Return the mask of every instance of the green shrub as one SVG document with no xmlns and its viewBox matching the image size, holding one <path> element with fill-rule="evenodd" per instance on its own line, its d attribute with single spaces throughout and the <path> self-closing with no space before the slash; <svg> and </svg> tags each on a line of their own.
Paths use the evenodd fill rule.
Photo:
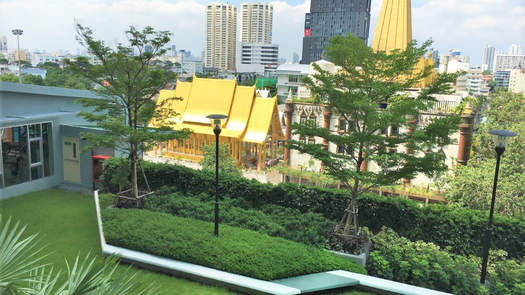
<svg viewBox="0 0 525 295">
<path fill-rule="evenodd" d="M 385 225 L 393 229 L 399 234 L 412 240 L 421 240 L 434 243 L 442 247 L 450 247 L 451 252 L 460 254 L 481 256 L 483 249 L 483 239 L 488 221 L 488 212 L 471 210 L 467 208 L 457 208 L 438 204 L 428 205 L 421 207 L 419 203 L 401 198 L 382 197 L 374 194 L 362 194 L 358 200 L 360 225 L 368 227 L 372 232 L 377 232 Z M 321 214 L 332 221 L 339 221 L 350 200 L 350 195 L 346 190 L 299 186 L 291 183 L 280 183 L 279 185 L 265 184 L 239 177 L 220 177 L 220 197 L 237 199 L 242 207 L 257 209 L 269 203 L 298 210 L 302 213 L 311 212 Z M 214 174 L 199 170 L 195 170 L 182 166 L 144 162 L 143 167 L 151 187 L 156 190 L 164 186 L 173 186 L 183 193 L 190 192 L 194 194 L 206 193 L 213 194 Z M 525 239 L 525 218 L 502 217 L 494 215 L 493 240 L 491 246 L 495 249 L 505 250 L 511 258 L 525 257 L 525 248 L 522 243 Z M 107 191 L 118 192 L 119 187 L 112 178 L 118 170 L 119 159 L 109 159 L 104 162 L 105 168 L 101 186 Z M 143 178 L 139 176 L 139 186 L 145 187 Z"/>
<path fill-rule="evenodd" d="M 479 285 L 481 258 L 477 257 L 469 257 L 449 253 L 446 249 L 442 249 L 434 244 L 421 241 L 412 242 L 404 237 L 399 237 L 392 229 L 382 228 L 384 229 L 372 238 L 373 246 L 367 266 L 370 275 L 441 291 L 457 294 L 490 294 L 494 295 L 513 294 L 525 294 L 525 264 L 521 265 L 515 261 L 506 259 L 505 251 L 491 251 L 487 278 L 489 288 Z"/>
<path fill-rule="evenodd" d="M 264 280 L 272 280 L 308 274 L 340 269 L 358 273 L 366 274 L 365 270 L 354 262 L 337 256 L 326 251 L 284 239 L 269 236 L 245 229 L 221 225 L 219 238 L 213 235 L 213 223 L 177 217 L 168 214 L 135 209 L 106 209 L 102 211 L 105 237 L 108 244 L 182 261 L 214 268 L 229 272 Z"/>
<path fill-rule="evenodd" d="M 220 205 L 220 222 L 231 226 L 240 227 L 277 237 L 280 237 L 302 243 L 319 247 L 323 247 L 325 242 L 325 235 L 329 227 L 335 226 L 334 222 L 327 219 L 320 214 L 314 213 L 302 213 L 296 209 L 287 208 L 272 204 L 261 206 L 258 210 L 246 208 L 241 208 L 238 199 L 224 199 Z M 159 193 L 159 195 L 146 198 L 144 209 L 159 212 L 167 213 L 181 217 L 190 218 L 211 222 L 214 222 L 214 197 L 204 193 L 197 196 L 193 196 L 189 194 L 184 195 L 179 192 L 167 194 L 170 190 L 163 189 Z"/>
</svg>

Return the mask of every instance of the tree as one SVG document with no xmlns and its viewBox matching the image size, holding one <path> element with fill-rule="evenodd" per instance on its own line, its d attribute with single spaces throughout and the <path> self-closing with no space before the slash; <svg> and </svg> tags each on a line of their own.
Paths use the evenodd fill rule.
<svg viewBox="0 0 525 295">
<path fill-rule="evenodd" d="M 238 176 L 242 176 L 242 172 L 236 165 L 236 161 L 231 155 L 229 151 L 228 145 L 219 144 L 219 170 L 221 173 L 226 172 Z M 203 169 L 206 170 L 215 172 L 216 162 L 216 151 L 215 144 L 211 144 L 209 145 L 204 145 L 203 148 L 204 159 L 200 163 Z"/>
<path fill-rule="evenodd" d="M 482 74 L 487 75 L 492 75 L 492 72 L 489 70 L 484 70 L 482 73 Z"/>
<path fill-rule="evenodd" d="M 473 137 L 471 159 L 466 166 L 458 166 L 453 173 L 446 176 L 443 181 L 445 192 L 445 198 L 454 205 L 467 207 L 478 210 L 489 210 L 490 206 L 496 161 L 496 155 L 493 141 L 487 131 L 494 129 L 501 129 L 515 132 L 519 135 L 511 140 L 501 159 L 495 207 L 495 212 L 504 215 L 525 215 L 525 188 L 523 184 L 525 180 L 525 155 L 523 151 L 525 147 L 525 97 L 522 93 L 514 94 L 504 91 L 499 91 L 489 100 L 484 115 L 486 120 L 477 126 L 477 130 Z"/>
<path fill-rule="evenodd" d="M 288 147 L 310 155 L 323 162 L 325 171 L 340 181 L 350 192 L 351 200 L 338 227 L 345 235 L 358 233 L 356 207 L 357 196 L 373 187 L 391 185 L 402 179 L 412 179 L 419 173 L 423 173 L 431 177 L 448 169 L 444 162 L 446 156 L 439 153 L 440 148 L 451 143 L 450 135 L 458 129 L 459 117 L 451 116 L 433 120 L 423 127 L 415 129 L 415 121 L 421 112 L 432 108 L 435 101 L 431 94 L 450 92 L 450 87 L 448 83 L 454 81 L 462 73 L 438 75 L 434 83 L 418 92 L 416 98 L 410 97 L 404 90 L 414 87 L 421 79 L 430 75 L 434 69 L 430 66 L 420 69 L 415 67 L 419 60 L 428 50 L 432 42 L 427 41 L 417 48 L 415 40 L 409 44 L 405 50 L 395 50 L 391 52 L 375 51 L 355 36 L 337 36 L 330 39 L 331 45 L 325 49 L 332 62 L 342 68 L 332 75 L 314 63 L 317 72 L 303 80 L 311 92 L 313 100 L 323 105 L 341 119 L 340 130 L 347 130 L 342 134 L 333 132 L 318 125 L 313 121 L 292 124 L 293 134 L 304 138 L 317 137 L 337 145 L 344 153 L 337 153 L 323 148 L 322 144 L 310 144 L 303 141 L 291 140 L 286 143 Z M 364 171 L 360 168 L 365 161 L 377 163 L 378 171 Z M 390 128 L 396 132 L 395 136 L 382 136 L 381 131 Z M 380 108 L 380 104 L 387 104 L 387 108 Z"/>
<path fill-rule="evenodd" d="M 0 64 L 4 64 L 7 65 L 8 64 L 8 60 L 6 58 L 0 57 Z"/>
<path fill-rule="evenodd" d="M 44 79 L 39 75 L 26 74 L 22 74 L 22 83 L 25 84 L 41 85 L 45 85 Z M 18 76 L 12 73 L 11 73 L 4 75 L 0 75 L 0 81 L 7 82 L 17 83 L 20 81 L 19 80 Z"/>
<path fill-rule="evenodd" d="M 166 125 L 156 128 L 147 127 L 151 117 L 156 125 L 167 123 L 178 114 L 170 108 L 164 106 L 173 100 L 166 100 L 160 103 L 156 109 L 150 108 L 151 100 L 158 94 L 158 90 L 165 87 L 169 82 L 176 79 L 175 73 L 158 68 L 153 68 L 149 66 L 153 59 L 163 55 L 166 51 L 164 47 L 170 40 L 171 33 L 167 31 L 156 31 L 149 26 L 140 31 L 132 26 L 125 32 L 129 43 L 125 45 L 120 43 L 116 44 L 116 48 L 112 48 L 103 41 L 97 40 L 93 37 L 93 32 L 90 28 L 77 24 L 77 41 L 101 61 L 101 65 L 90 65 L 86 57 L 78 57 L 76 62 L 66 61 L 67 66 L 74 73 L 86 77 L 99 87 L 91 90 L 105 99 L 79 99 L 83 106 L 94 110 L 82 111 L 79 115 L 105 130 L 104 134 L 83 133 L 82 136 L 91 143 L 83 150 L 101 146 L 120 150 L 129 155 L 132 196 L 138 199 L 137 168 L 140 154 L 150 149 L 156 143 L 175 139 L 180 140 L 188 136 L 189 130 L 174 131 Z M 138 54 L 131 56 L 132 48 Z M 150 47 L 152 51 L 145 51 L 146 46 Z M 148 108 L 150 113 L 144 112 Z"/>
<path fill-rule="evenodd" d="M 22 77 L 22 83 L 27 84 L 39 85 L 44 86 L 45 84 L 44 80 L 41 75 L 24 74 Z"/>
</svg>

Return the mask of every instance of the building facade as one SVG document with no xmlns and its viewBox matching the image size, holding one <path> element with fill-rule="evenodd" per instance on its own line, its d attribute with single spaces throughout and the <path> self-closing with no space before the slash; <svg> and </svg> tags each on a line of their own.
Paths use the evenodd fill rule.
<svg viewBox="0 0 525 295">
<path fill-rule="evenodd" d="M 206 14 L 206 21 L 205 26 L 206 30 L 205 51 L 205 56 L 204 63 L 206 67 L 215 67 L 221 70 L 233 70 L 235 67 L 236 41 L 237 17 L 237 8 L 235 5 L 216 2 L 218 3 L 208 4 L 205 6 Z"/>
<path fill-rule="evenodd" d="M 302 79 L 308 76 L 310 72 L 310 65 L 298 64 L 281 64 L 277 69 L 276 73 L 277 79 L 277 98 L 280 103 L 284 103 L 287 98 L 302 99 L 306 99 L 310 98 L 310 92 L 309 90 L 302 81 Z"/>
<path fill-rule="evenodd" d="M 495 47 L 491 45 L 485 45 L 483 52 L 482 63 L 482 71 L 484 70 L 488 70 L 493 71 L 494 63 L 495 51 Z"/>
<path fill-rule="evenodd" d="M 509 46 L 508 55 L 521 55 L 522 53 L 521 46 L 517 45 L 518 44 L 513 44 Z"/>
<path fill-rule="evenodd" d="M 524 92 L 525 95 L 525 69 L 513 69 L 515 70 L 511 70 L 509 80 L 509 91 L 514 92 L 512 93 Z"/>
<path fill-rule="evenodd" d="M 279 46 L 275 44 L 249 43 L 243 43 L 239 42 L 238 45 L 236 61 L 236 71 L 240 73 L 251 72 L 259 72 L 262 70 L 263 75 L 269 77 L 274 77 L 278 66 L 278 52 Z"/>
<path fill-rule="evenodd" d="M 3 35 L 0 35 L 0 52 L 7 52 L 8 50 L 8 44 L 7 37 Z"/>
<path fill-rule="evenodd" d="M 511 70 L 499 70 L 501 71 L 496 71 L 494 75 L 494 81 L 497 82 L 496 89 L 500 88 L 504 89 L 508 89 L 509 88 L 510 76 Z"/>
<path fill-rule="evenodd" d="M 81 104 L 75 103 L 76 98 L 99 98 L 89 91 L 4 82 L 0 82 L 0 148 L 0 199 L 11 197 L 29 192 L 58 186 L 66 183 L 70 186 L 80 186 L 88 188 L 92 188 L 91 152 L 81 153 L 82 146 L 90 144 L 81 138 L 81 132 L 99 133 L 104 132 L 99 129 L 89 127 L 86 120 L 76 116 L 81 110 L 85 110 Z M 93 155 L 118 156 L 121 154 L 109 149 L 93 149 Z"/>
<path fill-rule="evenodd" d="M 200 59 L 191 56 L 181 60 L 181 65 L 183 73 L 194 75 L 203 73 L 203 61 Z"/>
<path fill-rule="evenodd" d="M 255 43 L 272 44 L 273 12 L 273 4 L 255 2 L 253 3 L 241 3 L 241 25 L 240 23 L 241 32 L 240 41 L 243 43 Z"/>
<path fill-rule="evenodd" d="M 517 69 L 521 69 L 525 68 L 525 55 L 516 55 L 500 54 L 496 54 L 495 59 L 494 68 L 494 72 L 506 70 Z"/>
<path fill-rule="evenodd" d="M 302 64 L 308 64 L 321 59 L 325 47 L 329 45 L 328 39 L 334 36 L 341 35 L 345 36 L 349 33 L 361 38 L 365 42 L 367 42 L 369 35 L 371 0 L 310 0 L 310 12 L 305 15 L 305 25 L 303 41 Z"/>
</svg>

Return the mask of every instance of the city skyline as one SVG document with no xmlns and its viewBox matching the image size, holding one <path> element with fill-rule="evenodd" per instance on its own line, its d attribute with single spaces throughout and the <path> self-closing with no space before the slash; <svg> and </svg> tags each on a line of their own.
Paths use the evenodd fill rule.
<svg viewBox="0 0 525 295">
<path fill-rule="evenodd" d="M 88 2 L 77 1 L 51 0 L 44 2 L 33 0 L 20 0 L 16 1 L 0 1 L 0 11 L 6 12 L 0 20 L 0 35 L 7 35 L 9 47 L 15 47 L 16 37 L 11 34 L 12 29 L 24 29 L 24 35 L 20 36 L 20 46 L 28 50 L 40 49 L 49 52 L 61 50 L 67 50 L 74 54 L 81 46 L 75 41 L 74 18 L 79 20 L 83 24 L 95 30 L 95 37 L 112 43 L 116 40 L 126 40 L 123 32 L 130 24 L 140 28 L 151 26 L 158 30 L 169 30 L 174 34 L 170 43 L 176 45 L 178 49 L 185 49 L 191 51 L 197 56 L 204 50 L 205 32 L 205 5 L 214 1 L 190 0 L 155 0 L 151 1 L 141 0 L 113 1 L 96 0 Z M 455 48 L 471 57 L 471 66 L 481 65 L 483 49 L 486 44 L 493 45 L 497 51 L 506 51 L 512 43 L 525 47 L 525 3 L 520 0 L 412 0 L 413 37 L 420 43 L 430 38 L 434 38 L 433 48 L 443 53 Z M 280 52 L 279 57 L 291 61 L 294 52 L 302 53 L 302 39 L 304 35 L 304 18 L 310 7 L 310 1 L 288 0 L 286 1 L 267 1 L 274 5 L 273 43 L 279 44 Z M 382 0 L 372 0 L 369 45 L 373 37 Z M 239 7 L 240 3 L 249 1 L 227 1 Z M 236 41 L 240 38 L 238 31 Z"/>
</svg>

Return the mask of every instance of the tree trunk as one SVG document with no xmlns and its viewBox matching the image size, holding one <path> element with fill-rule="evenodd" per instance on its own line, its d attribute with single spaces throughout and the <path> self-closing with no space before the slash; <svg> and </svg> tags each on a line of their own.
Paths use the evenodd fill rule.
<svg viewBox="0 0 525 295">
<path fill-rule="evenodd" d="M 138 191 L 137 172 L 137 157 L 136 153 L 132 152 L 133 153 L 130 153 L 131 176 L 132 194 L 133 197 L 137 199 L 138 197 Z"/>
<path fill-rule="evenodd" d="M 344 225 L 343 234 L 347 234 L 347 235 L 351 234 L 352 228 L 354 236 L 357 236 L 358 231 L 357 222 L 356 201 L 356 197 L 352 195 L 351 203 L 350 204 L 345 210 L 345 214 L 343 218 L 347 217 L 345 221 L 344 219 Z"/>
</svg>

